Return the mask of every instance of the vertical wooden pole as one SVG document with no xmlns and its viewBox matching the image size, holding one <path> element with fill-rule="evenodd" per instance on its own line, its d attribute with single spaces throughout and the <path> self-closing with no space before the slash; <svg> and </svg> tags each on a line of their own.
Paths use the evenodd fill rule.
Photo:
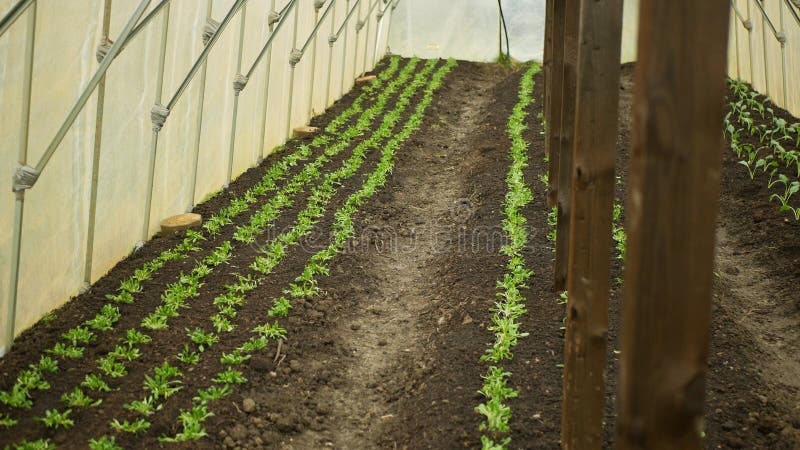
<svg viewBox="0 0 800 450">
<path fill-rule="evenodd" d="M 610 289 L 611 239 L 615 179 L 614 175 L 616 151 L 622 20 L 622 0 L 581 0 L 574 155 L 572 174 L 572 202 L 567 289 L 569 293 L 567 306 L 565 347 L 564 392 L 562 415 L 561 440 L 563 449 L 599 449 L 602 445 L 608 315 L 607 311 Z"/>
<path fill-rule="evenodd" d="M 692 0 L 641 0 L 640 9 L 639 49 L 635 83 L 634 120 L 628 206 L 628 257 L 626 265 L 621 344 L 622 348 L 617 443 L 619 449 L 698 449 L 702 447 L 701 430 L 710 328 L 715 232 L 720 186 L 722 125 L 729 14 L 727 0 L 710 0 L 699 2 Z"/>
<path fill-rule="evenodd" d="M 566 5 L 565 1 L 554 1 L 552 31 L 552 49 L 550 77 L 548 84 L 548 90 L 550 99 L 546 117 L 547 126 L 546 133 L 546 153 L 548 157 L 548 206 L 553 207 L 556 203 L 558 172 L 558 163 L 562 106 L 563 82 L 564 32 Z"/>
<path fill-rule="evenodd" d="M 550 93 L 549 84 L 552 77 L 551 73 L 552 69 L 553 47 L 553 17 L 555 0 L 546 0 L 545 36 L 545 41 L 543 59 L 543 76 L 544 80 L 543 87 L 544 96 L 543 109 L 545 116 L 545 123 L 549 128 L 549 122 L 547 122 L 547 117 L 550 106 Z"/>
<path fill-rule="evenodd" d="M 556 203 L 558 210 L 558 218 L 556 240 L 556 250 L 554 283 L 553 288 L 557 291 L 566 290 L 567 267 L 569 252 L 569 233 L 572 175 L 572 166 L 574 143 L 577 73 L 577 61 L 580 6 L 581 0 L 565 0 L 566 8 L 564 35 L 562 103 L 561 123 L 559 133 L 559 143 L 556 149 L 558 156 Z"/>
</svg>

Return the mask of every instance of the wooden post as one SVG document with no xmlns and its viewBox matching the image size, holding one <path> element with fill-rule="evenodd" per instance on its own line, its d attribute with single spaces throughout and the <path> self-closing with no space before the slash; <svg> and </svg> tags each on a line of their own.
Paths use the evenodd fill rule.
<svg viewBox="0 0 800 450">
<path fill-rule="evenodd" d="M 572 202 L 567 289 L 569 293 L 567 306 L 564 369 L 564 393 L 562 413 L 561 441 L 563 449 L 600 449 L 603 441 L 603 419 L 605 400 L 605 377 L 608 317 L 608 303 L 610 291 L 611 239 L 615 178 L 614 174 L 616 153 L 622 19 L 622 0 L 581 0 L 574 155 L 572 174 Z"/>
<path fill-rule="evenodd" d="M 698 449 L 702 448 L 701 431 L 710 329 L 715 231 L 720 186 L 722 126 L 729 14 L 728 0 L 709 0 L 701 2 L 690 0 L 642 0 L 640 7 L 639 49 L 635 83 L 634 120 L 628 206 L 628 256 L 626 267 L 621 342 L 622 346 L 617 443 L 619 449 Z"/>
<path fill-rule="evenodd" d="M 552 30 L 551 67 L 547 86 L 549 98 L 549 106 L 546 112 L 546 153 L 548 157 L 548 205 L 551 207 L 555 206 L 555 196 L 557 191 L 558 153 L 560 138 L 561 115 L 562 105 L 564 30 L 566 7 L 565 1 L 554 1 L 553 9 Z"/>
<path fill-rule="evenodd" d="M 550 96 L 549 83 L 551 78 L 553 42 L 553 14 L 555 0 L 546 0 L 545 36 L 545 42 L 543 56 L 543 80 L 544 78 L 543 89 L 544 96 L 543 103 L 543 109 L 545 116 L 549 110 Z M 545 125 L 549 126 L 549 122 Z"/>
<path fill-rule="evenodd" d="M 577 74 L 577 62 L 580 7 L 581 0 L 565 0 L 566 8 L 563 61 L 563 86 L 561 122 L 559 133 L 560 142 L 557 148 L 558 160 L 556 200 L 558 209 L 558 216 L 556 240 L 556 250 L 554 283 L 553 287 L 555 291 L 566 290 L 567 267 L 569 252 L 569 240 L 571 209 L 572 164 L 574 144 Z"/>
</svg>

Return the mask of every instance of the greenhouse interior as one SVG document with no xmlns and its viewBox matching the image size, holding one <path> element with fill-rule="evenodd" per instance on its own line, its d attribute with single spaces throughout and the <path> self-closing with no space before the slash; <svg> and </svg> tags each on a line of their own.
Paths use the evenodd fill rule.
<svg viewBox="0 0 800 450">
<path fill-rule="evenodd" d="M 239 449 L 800 449 L 800 107 L 800 0 L 203 0 L 0 0 L 0 179 L 6 183 L 0 209 L 0 449 L 224 448 Z"/>
</svg>

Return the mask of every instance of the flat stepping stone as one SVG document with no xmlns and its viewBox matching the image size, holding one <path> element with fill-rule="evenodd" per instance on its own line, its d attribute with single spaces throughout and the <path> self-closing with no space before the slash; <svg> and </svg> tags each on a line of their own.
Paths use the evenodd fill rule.
<svg viewBox="0 0 800 450">
<path fill-rule="evenodd" d="M 375 81 L 377 77 L 374 75 L 370 75 L 366 76 L 363 76 L 356 79 L 355 82 L 358 85 L 362 84 L 371 83 Z"/>
<path fill-rule="evenodd" d="M 305 138 L 311 136 L 315 134 L 319 131 L 319 127 L 307 126 L 302 126 L 293 129 L 294 135 L 299 138 Z"/>
<path fill-rule="evenodd" d="M 167 218 L 161 221 L 161 229 L 163 234 L 169 234 L 193 228 L 198 227 L 202 224 L 202 217 L 200 214 L 192 213 L 184 213 Z"/>
</svg>

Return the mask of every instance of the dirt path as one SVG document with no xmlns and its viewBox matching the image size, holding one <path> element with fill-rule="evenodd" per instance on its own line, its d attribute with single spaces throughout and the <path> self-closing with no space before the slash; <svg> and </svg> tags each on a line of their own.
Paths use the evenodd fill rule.
<svg viewBox="0 0 800 450">
<path fill-rule="evenodd" d="M 398 410 L 395 402 L 400 394 L 413 388 L 414 375 L 429 369 L 425 356 L 425 345 L 435 326 L 450 320 L 464 320 L 441 315 L 433 322 L 427 319 L 437 314 L 437 303 L 447 300 L 434 295 L 437 289 L 436 266 L 442 256 L 456 257 L 458 231 L 474 210 L 469 197 L 474 187 L 464 175 L 476 164 L 475 132 L 482 129 L 483 112 L 493 100 L 492 87 L 501 80 L 497 69 L 463 63 L 450 76 L 451 82 L 443 89 L 422 130 L 399 152 L 394 177 L 376 203 L 366 210 L 367 223 L 346 259 L 338 264 L 352 284 L 347 300 L 350 307 L 330 319 L 335 326 L 324 333 L 350 352 L 350 358 L 338 369 L 341 377 L 335 389 L 324 385 L 315 395 L 319 401 L 337 405 L 316 430 L 308 429 L 284 444 L 284 448 L 305 449 L 326 446 L 337 448 L 377 448 L 383 438 L 382 429 L 397 420 Z M 341 290 L 341 286 L 335 275 L 322 289 Z M 305 357 L 297 361 L 302 365 L 310 363 Z"/>
<path fill-rule="evenodd" d="M 757 181 L 750 180 L 745 168 L 737 164 L 730 149 L 726 148 L 723 155 L 723 184 L 717 240 L 714 307 L 707 417 L 714 426 L 709 431 L 709 437 L 717 448 L 746 448 L 750 447 L 800 449 L 800 334 L 800 292 L 796 289 L 800 278 L 800 228 L 797 223 L 779 214 L 774 203 L 769 203 L 769 191 Z"/>
</svg>

